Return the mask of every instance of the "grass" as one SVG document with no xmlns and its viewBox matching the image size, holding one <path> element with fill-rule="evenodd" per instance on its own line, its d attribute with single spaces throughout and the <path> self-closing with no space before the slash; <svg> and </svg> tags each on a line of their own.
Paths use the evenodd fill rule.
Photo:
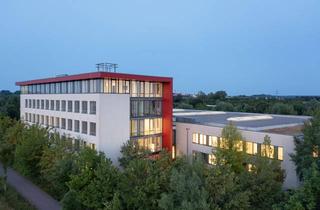
<svg viewBox="0 0 320 210">
<path fill-rule="evenodd" d="M 3 210 L 35 210 L 35 208 L 20 196 L 13 188 L 9 187 L 6 193 L 4 195 L 2 191 L 0 195 L 0 209 Z"/>
</svg>

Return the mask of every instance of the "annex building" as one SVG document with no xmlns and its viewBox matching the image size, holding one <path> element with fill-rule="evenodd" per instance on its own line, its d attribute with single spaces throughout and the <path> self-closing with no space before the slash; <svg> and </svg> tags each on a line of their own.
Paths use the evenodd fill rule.
<svg viewBox="0 0 320 210">
<path fill-rule="evenodd" d="M 295 164 L 291 160 L 289 154 L 294 153 L 294 138 L 302 135 L 301 131 L 303 124 L 311 118 L 304 116 L 296 116 L 278 115 L 243 113 L 231 112 L 209 111 L 175 109 L 173 114 L 174 116 L 174 138 L 176 155 L 202 155 L 205 161 L 209 164 L 214 164 L 215 158 L 211 151 L 215 148 L 223 147 L 224 143 L 221 137 L 222 129 L 227 125 L 231 123 L 237 127 L 241 133 L 244 139 L 238 147 L 241 152 L 244 148 L 247 154 L 252 155 L 261 155 L 281 161 L 281 167 L 286 171 L 286 177 L 284 183 L 284 188 L 293 188 L 299 186 L 299 181 L 295 169 Z M 260 153 L 264 145 L 262 144 L 266 135 L 271 138 L 272 150 L 266 154 Z"/>
</svg>

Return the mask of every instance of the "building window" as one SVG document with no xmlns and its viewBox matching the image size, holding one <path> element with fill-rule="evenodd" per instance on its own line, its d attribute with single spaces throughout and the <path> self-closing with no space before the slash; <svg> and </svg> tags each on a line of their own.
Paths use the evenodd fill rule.
<svg viewBox="0 0 320 210">
<path fill-rule="evenodd" d="M 75 120 L 74 123 L 74 131 L 76 132 L 80 132 L 80 121 L 79 120 Z"/>
<path fill-rule="evenodd" d="M 200 136 L 199 143 L 203 145 L 204 145 L 208 144 L 206 142 L 206 135 L 202 134 L 200 134 Z"/>
<path fill-rule="evenodd" d="M 88 80 L 82 80 L 82 82 L 80 83 L 82 83 L 81 87 L 82 91 L 82 93 L 89 93 L 89 84 Z"/>
<path fill-rule="evenodd" d="M 208 157 L 208 164 L 212 165 L 216 165 L 216 158 L 214 154 L 209 154 Z"/>
<path fill-rule="evenodd" d="M 82 113 L 84 114 L 88 113 L 88 102 L 86 101 L 82 101 Z"/>
<path fill-rule="evenodd" d="M 74 111 L 75 113 L 79 113 L 80 111 L 80 102 L 78 101 L 74 101 Z"/>
<path fill-rule="evenodd" d="M 283 147 L 280 147 L 279 145 L 278 150 L 278 158 L 279 160 L 283 160 Z"/>
<path fill-rule="evenodd" d="M 199 134 L 197 133 L 193 133 L 192 140 L 192 142 L 198 144 L 199 142 Z"/>
<path fill-rule="evenodd" d="M 67 89 L 68 93 L 72 94 L 73 92 L 74 94 L 74 82 L 72 81 L 67 82 L 68 84 L 68 91 Z"/>
<path fill-rule="evenodd" d="M 56 100 L 56 111 L 60 111 L 60 100 Z"/>
<path fill-rule="evenodd" d="M 46 100 L 46 105 L 45 103 L 46 107 L 46 110 L 49 110 L 49 100 Z"/>
<path fill-rule="evenodd" d="M 77 93 L 81 93 L 81 81 L 75 81 L 74 84 L 74 93 L 79 94 Z"/>
<path fill-rule="evenodd" d="M 41 124 L 44 125 L 44 115 L 41 115 Z"/>
<path fill-rule="evenodd" d="M 49 116 L 46 116 L 45 119 L 45 125 L 48 126 L 49 126 Z"/>
<path fill-rule="evenodd" d="M 61 85 L 61 92 L 62 94 L 66 94 L 67 92 L 67 82 L 62 82 Z"/>
<path fill-rule="evenodd" d="M 58 128 L 60 127 L 60 118 L 58 117 L 56 117 L 55 123 L 55 127 Z"/>
<path fill-rule="evenodd" d="M 65 118 L 61 118 L 61 129 L 66 129 L 66 119 Z"/>
<path fill-rule="evenodd" d="M 25 121 L 28 121 L 28 113 L 25 113 Z"/>
<path fill-rule="evenodd" d="M 63 100 L 61 102 L 61 111 L 66 111 L 66 102 L 67 101 Z"/>
<path fill-rule="evenodd" d="M 96 136 L 96 123 L 90 122 L 90 135 L 95 136 Z"/>
<path fill-rule="evenodd" d="M 41 103 L 41 109 L 44 109 L 44 100 L 42 98 Z"/>
<path fill-rule="evenodd" d="M 50 122 L 49 126 L 54 127 L 55 126 L 54 123 L 54 117 L 50 117 Z"/>
<path fill-rule="evenodd" d="M 50 109 L 53 110 L 54 110 L 54 102 L 56 101 L 52 100 L 50 102 Z"/>
<path fill-rule="evenodd" d="M 140 138 L 136 141 L 138 142 L 138 147 L 142 149 L 148 150 L 152 152 L 156 152 L 161 150 L 161 137 L 159 136 L 154 136 L 150 137 Z"/>
<path fill-rule="evenodd" d="M 83 134 L 87 134 L 88 132 L 88 123 L 86 121 L 82 121 L 82 129 L 81 133 Z"/>
<path fill-rule="evenodd" d="M 25 99 L 25 108 L 28 108 L 28 101 L 29 100 Z"/>
<path fill-rule="evenodd" d="M 68 112 L 72 112 L 73 111 L 72 102 L 73 101 L 68 101 Z"/>
<path fill-rule="evenodd" d="M 269 145 L 261 144 L 261 155 L 265 157 L 272 158 L 274 158 L 274 147 L 273 145 Z"/>
<path fill-rule="evenodd" d="M 94 101 L 90 101 L 90 114 L 96 114 L 96 102 Z"/>
<path fill-rule="evenodd" d="M 95 150 L 95 144 L 91 143 L 90 142 L 89 147 L 94 150 Z"/>
<path fill-rule="evenodd" d="M 56 94 L 60 94 L 61 92 L 61 83 L 56 83 L 56 86 L 55 84 L 56 92 L 55 90 Z"/>
<path fill-rule="evenodd" d="M 72 124 L 72 120 L 70 119 L 68 119 L 68 130 L 71 131 L 72 131 L 72 126 L 73 128 Z"/>
<path fill-rule="evenodd" d="M 208 136 L 208 145 L 212 147 L 218 147 L 218 137 L 214 136 Z"/>
<path fill-rule="evenodd" d="M 36 100 L 34 98 L 32 101 L 32 106 L 35 110 L 36 106 Z"/>
<path fill-rule="evenodd" d="M 39 109 L 40 109 L 40 100 L 38 98 L 37 103 L 37 104 L 36 108 Z"/>
</svg>

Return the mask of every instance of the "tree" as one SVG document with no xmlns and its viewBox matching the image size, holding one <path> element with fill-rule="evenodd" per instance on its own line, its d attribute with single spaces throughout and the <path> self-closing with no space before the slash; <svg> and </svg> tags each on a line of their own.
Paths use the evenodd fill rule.
<svg viewBox="0 0 320 210">
<path fill-rule="evenodd" d="M 276 114 L 286 114 L 284 115 L 296 114 L 296 113 L 292 105 L 288 104 L 280 103 L 275 103 L 271 108 L 271 113 Z"/>
<path fill-rule="evenodd" d="M 300 179 L 303 179 L 304 173 L 304 172 L 308 170 L 309 167 L 314 161 L 317 165 L 319 169 L 320 165 L 320 111 L 317 111 L 314 115 L 310 122 L 306 123 L 305 124 L 303 130 L 304 137 L 302 138 L 295 138 L 295 153 L 290 155 L 294 163 L 295 161 L 297 174 L 299 175 Z"/>
<path fill-rule="evenodd" d="M 121 148 L 121 156 L 119 159 L 120 166 L 124 167 L 124 168 L 128 166 L 131 161 L 136 159 L 145 158 L 150 152 L 146 150 L 139 148 L 135 140 L 134 140 L 131 139 L 126 142 L 125 142 Z"/>
<path fill-rule="evenodd" d="M 4 172 L 3 179 L 4 177 L 3 184 L 3 189 L 5 193 L 7 190 L 7 184 L 6 186 L 7 178 L 7 170 L 9 166 L 11 166 L 14 160 L 14 145 L 11 144 L 7 142 L 0 142 L 0 161 L 2 165 Z"/>
<path fill-rule="evenodd" d="M 49 137 L 48 143 L 44 145 L 41 159 L 39 163 L 41 170 L 40 169 L 42 179 L 44 182 L 45 188 L 58 199 L 61 199 L 64 194 L 68 191 L 68 187 L 66 184 L 70 179 L 70 175 L 75 173 L 75 166 L 73 154 L 75 153 L 71 150 L 72 142 L 65 137 L 60 137 L 59 133 L 52 133 Z"/>
<path fill-rule="evenodd" d="M 80 151 L 79 155 L 76 159 L 76 174 L 71 175 L 71 179 L 68 183 L 69 188 L 73 193 L 76 198 L 84 207 L 92 209 L 100 209 L 104 208 L 104 204 L 113 200 L 113 196 L 117 189 L 118 179 L 119 175 L 118 170 L 114 167 L 109 159 L 107 159 L 103 153 L 98 153 L 94 150 L 86 147 Z"/>
<path fill-rule="evenodd" d="M 40 163 L 39 165 L 43 152 L 43 148 L 48 142 L 48 130 L 44 128 L 37 126 L 32 126 L 27 129 L 24 129 L 21 136 L 21 140 L 19 142 L 16 146 L 14 166 L 21 174 L 27 176 L 31 178 L 35 181 L 40 181 L 36 178 L 40 178 Z"/>
<path fill-rule="evenodd" d="M 210 204 L 210 209 L 224 209 L 228 210 L 235 209 L 250 209 L 250 201 L 249 203 L 250 195 L 250 188 L 243 188 L 239 175 L 236 175 L 234 171 L 231 169 L 230 165 L 216 165 L 209 168 L 207 177 L 206 178 L 206 188 L 209 194 Z"/>
<path fill-rule="evenodd" d="M 295 210 L 311 210 L 320 209 L 320 174 L 318 166 L 314 163 L 313 162 L 310 168 L 305 174 L 302 186 L 291 194 L 287 200 L 279 205 L 275 206 L 276 208 L 274 209 Z"/>
<path fill-rule="evenodd" d="M 205 183 L 204 174 L 206 170 L 206 166 L 202 162 L 196 161 L 189 163 L 185 160 L 183 167 L 173 168 L 170 176 L 169 191 L 161 194 L 161 198 L 159 204 L 160 209 L 169 210 L 179 209 L 182 210 L 204 210 L 209 209 L 209 205 L 208 201 L 209 197 L 208 193 L 205 188 Z"/>
<path fill-rule="evenodd" d="M 243 145 L 243 138 L 241 134 L 238 130 L 237 127 L 232 124 L 230 124 L 223 128 L 219 147 L 214 150 L 213 152 L 216 158 L 218 166 L 219 165 L 230 165 L 231 169 L 237 174 L 238 174 L 246 170 L 245 167 L 247 160 L 246 161 L 245 145 Z"/>
<path fill-rule="evenodd" d="M 12 165 L 14 161 L 14 154 L 17 136 L 15 131 L 17 127 L 21 128 L 19 123 L 6 117 L 2 118 L 0 118 L 0 130 L 1 134 L 0 139 L 0 161 L 2 164 L 3 169 L 4 173 L 3 178 L 3 189 L 6 193 L 7 189 L 7 183 L 6 185 L 7 179 L 7 173 L 8 167 Z"/>
<path fill-rule="evenodd" d="M 252 166 L 249 171 L 247 171 L 241 175 L 241 183 L 243 189 L 250 189 L 250 202 L 251 206 L 257 209 L 266 210 L 270 209 L 273 204 L 281 201 L 282 191 L 282 184 L 285 178 L 284 172 L 281 168 L 280 161 L 273 159 L 273 149 L 271 146 L 271 140 L 269 136 L 265 136 L 263 144 L 264 146 L 261 151 L 262 155 L 251 156 L 249 161 Z"/>
</svg>

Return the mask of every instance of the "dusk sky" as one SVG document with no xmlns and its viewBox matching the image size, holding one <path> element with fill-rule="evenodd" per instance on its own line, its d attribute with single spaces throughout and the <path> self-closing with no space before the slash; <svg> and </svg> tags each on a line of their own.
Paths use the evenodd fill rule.
<svg viewBox="0 0 320 210">
<path fill-rule="evenodd" d="M 267 0 L 263 1 L 253 0 L 146 0 L 30 0 L 0 0 L 0 45 L 1 81 L 0 89 L 17 90 L 16 81 L 49 77 L 61 74 L 74 74 L 95 71 L 95 64 L 101 62 L 111 62 L 119 64 L 118 72 L 140 74 L 170 76 L 174 78 L 174 88 L 175 92 L 194 93 L 200 90 L 207 92 L 222 90 L 226 90 L 229 95 L 248 94 L 259 94 L 300 95 L 320 95 L 320 0 Z"/>
</svg>

